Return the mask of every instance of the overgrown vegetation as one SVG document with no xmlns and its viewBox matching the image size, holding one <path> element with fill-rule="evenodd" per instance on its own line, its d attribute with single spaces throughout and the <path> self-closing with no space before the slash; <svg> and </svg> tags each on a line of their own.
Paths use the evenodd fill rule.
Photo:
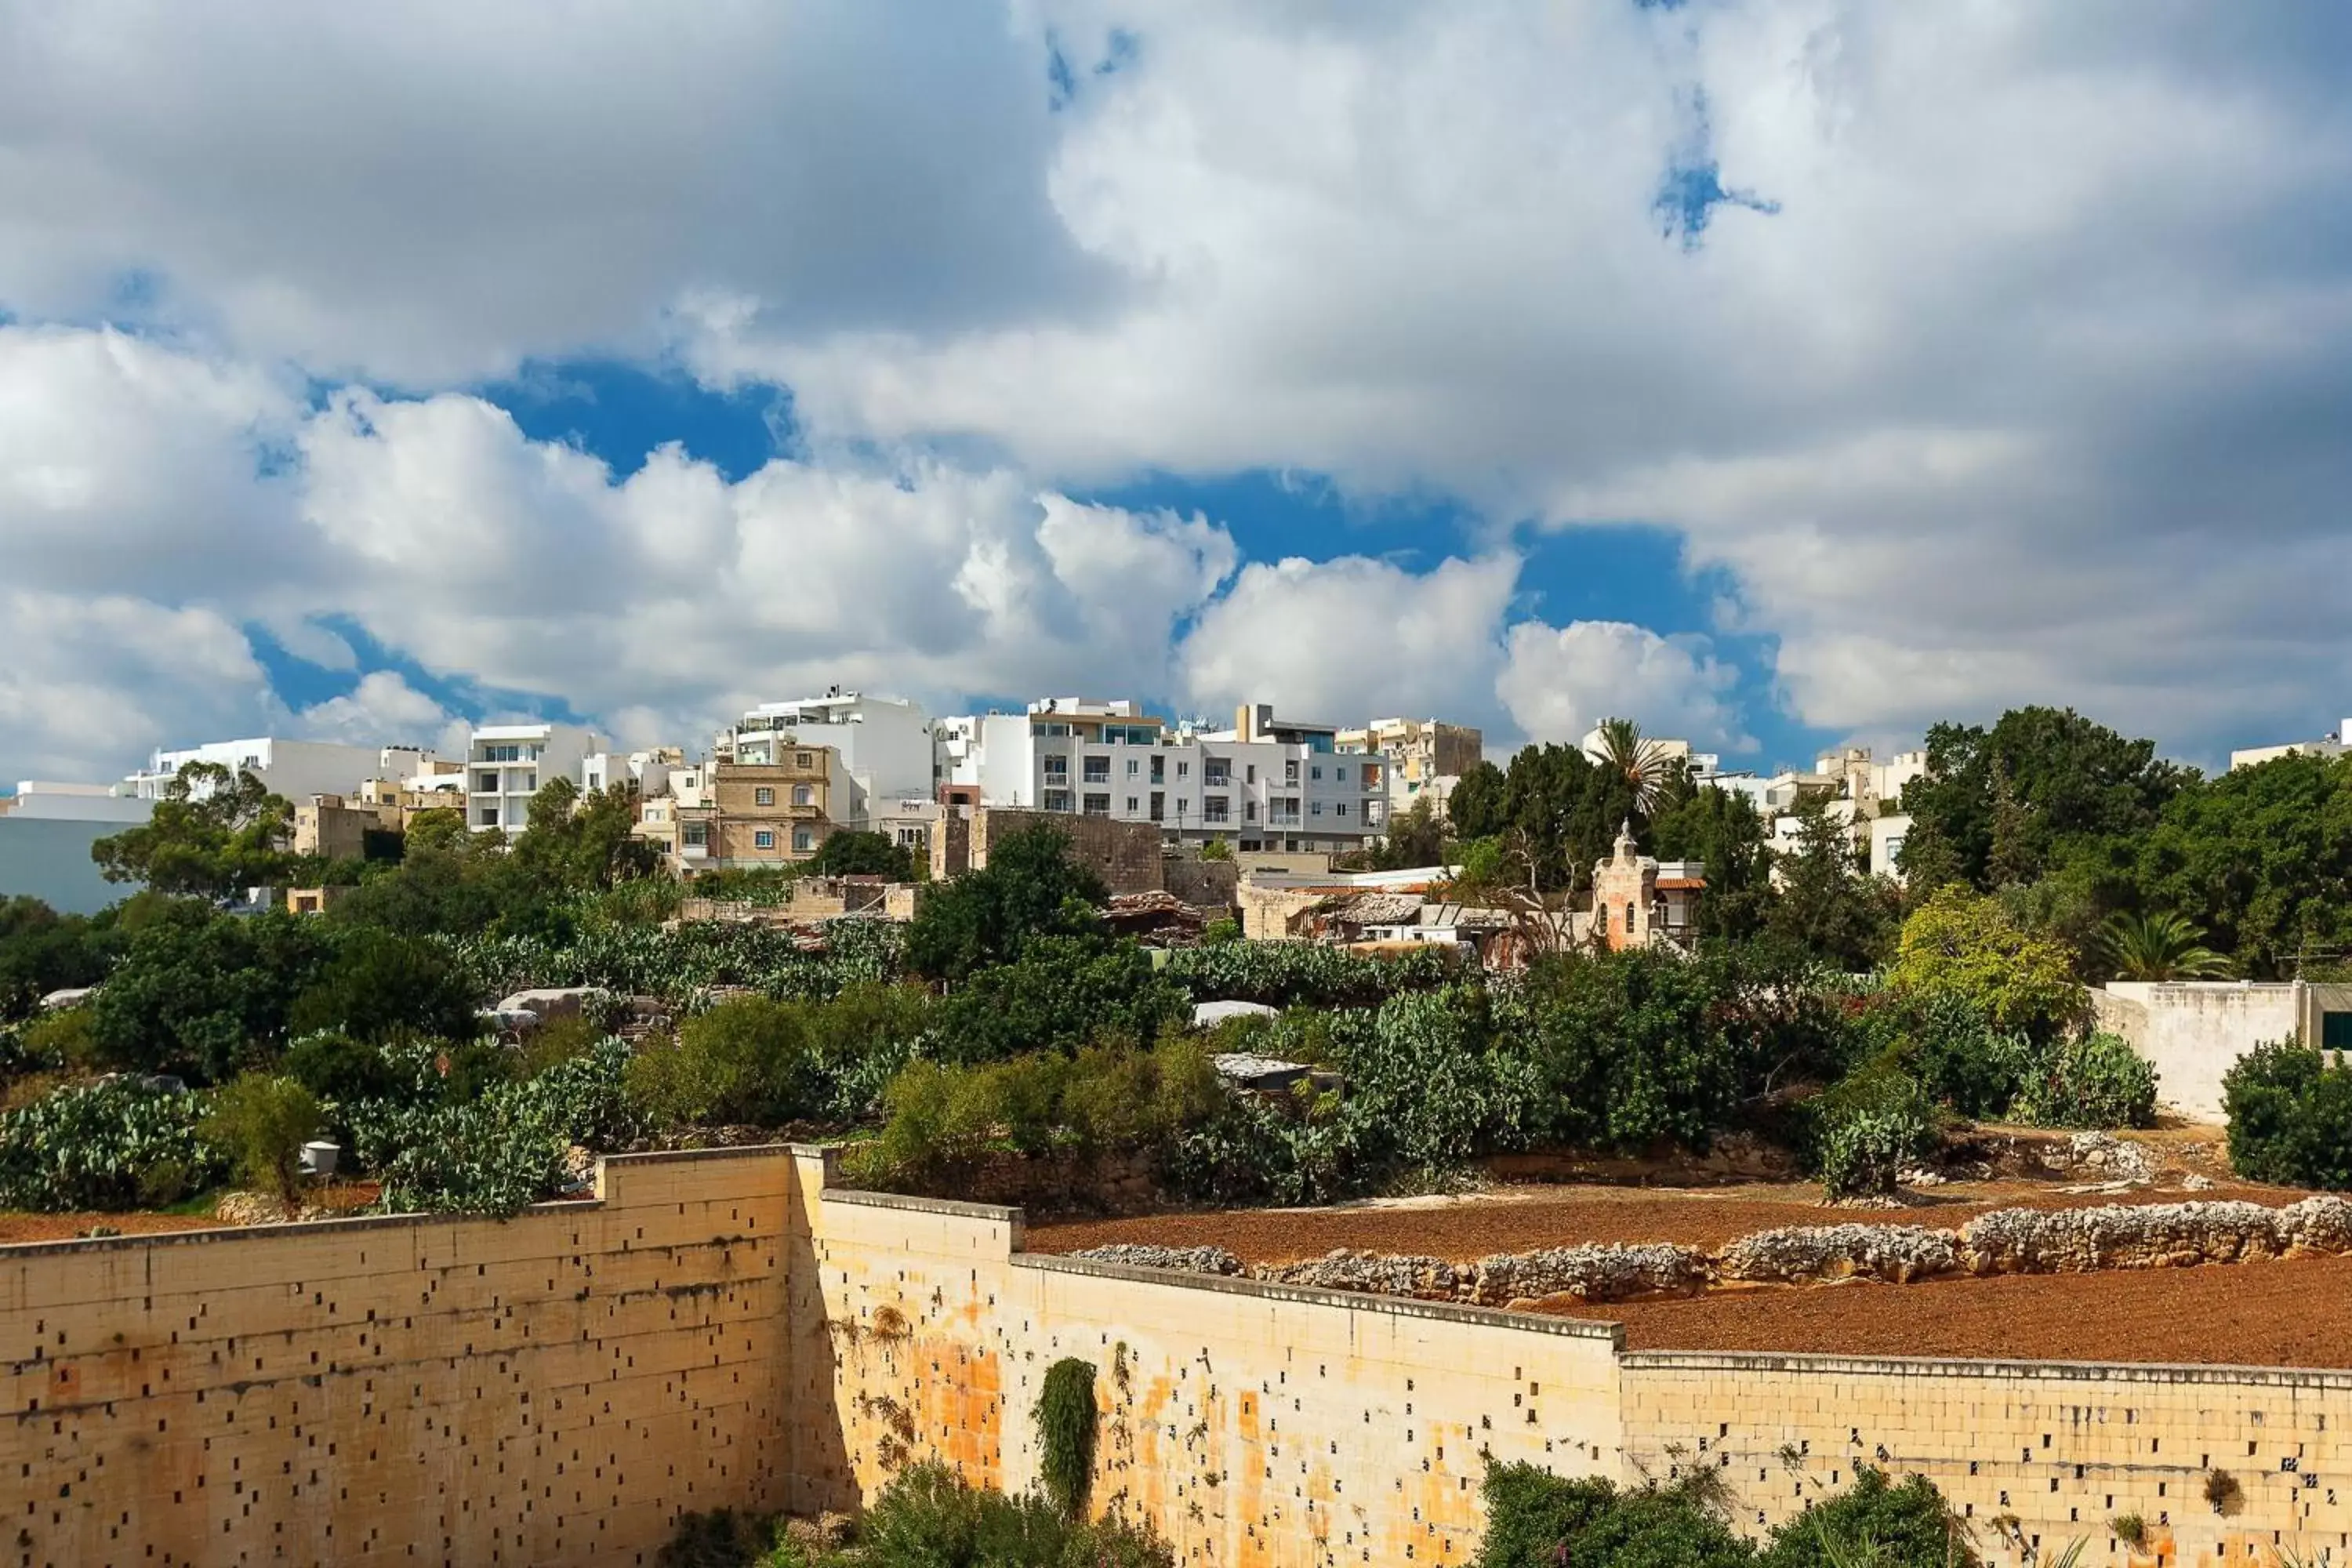
<svg viewBox="0 0 2352 1568">
<path fill-rule="evenodd" d="M 1066 1356 L 1049 1367 L 1033 1413 L 1038 1443 L 1040 1476 L 1048 1498 L 1066 1517 L 1083 1519 L 1090 1489 L 1098 1421 L 1095 1394 L 1097 1367 L 1084 1360 Z"/>
<path fill-rule="evenodd" d="M 2336 1190 L 2352 1190 L 2352 1066 L 2295 1039 L 2261 1045 L 2232 1066 L 2223 1078 L 2223 1101 L 2229 1126 L 2229 1154 L 2234 1172 L 2252 1180 Z"/>
</svg>

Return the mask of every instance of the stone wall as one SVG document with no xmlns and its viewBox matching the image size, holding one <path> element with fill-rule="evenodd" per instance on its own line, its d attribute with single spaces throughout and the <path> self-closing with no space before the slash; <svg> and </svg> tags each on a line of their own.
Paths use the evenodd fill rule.
<svg viewBox="0 0 2352 1568">
<path fill-rule="evenodd" d="M 508 1222 L 397 1217 L 0 1247 L 0 1501 L 17 1562 L 37 1565 L 413 1562 L 473 1564 L 649 1562 L 680 1507 L 780 1506 L 786 1468 L 784 1250 L 793 1162 L 777 1151 L 607 1160 L 598 1201 L 542 1206 Z"/>
<path fill-rule="evenodd" d="M 1069 837 L 1073 858 L 1097 870 L 1112 894 L 1162 890 L 1161 831 L 1159 825 L 1072 814 L 989 806 L 950 807 L 931 837 L 931 876 L 940 880 L 967 869 L 985 868 L 991 841 L 1042 823 L 1052 826 Z"/>
<path fill-rule="evenodd" d="M 1990 1561 L 2013 1564 L 2085 1537 L 2090 1564 L 2127 1563 L 2106 1521 L 2137 1512 L 2170 1565 L 2252 1563 L 2277 1543 L 2320 1563 L 2352 1552 L 2352 1373 L 1622 1352 L 1613 1325 L 1024 1253 L 1018 1210 L 831 1190 L 825 1152 L 768 1149 L 606 1161 L 595 1203 L 544 1205 L 509 1222 L 384 1218 L 0 1248 L 0 1497 L 23 1562 L 647 1563 L 683 1509 L 849 1506 L 914 1458 L 940 1457 L 979 1483 L 1019 1489 L 1036 1479 L 1030 1413 L 1048 1367 L 1066 1354 L 1093 1362 L 1103 1419 L 1095 1497 L 1150 1519 L 1191 1564 L 1466 1563 L 1475 1551 L 1486 1455 L 1637 1482 L 1708 1465 L 1755 1531 L 1852 1481 L 1857 1462 L 1927 1473 L 1975 1525 Z M 2234 1483 L 2225 1512 L 2205 1498 L 2213 1471 Z"/>
</svg>

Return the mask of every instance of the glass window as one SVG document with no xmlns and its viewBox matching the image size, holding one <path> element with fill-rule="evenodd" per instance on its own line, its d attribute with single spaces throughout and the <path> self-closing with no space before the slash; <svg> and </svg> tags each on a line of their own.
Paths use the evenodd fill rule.
<svg viewBox="0 0 2352 1568">
<path fill-rule="evenodd" d="M 1181 779 L 1189 777 L 1190 765 L 1189 761 L 1180 761 L 1176 764 L 1176 776 Z"/>
<path fill-rule="evenodd" d="M 1134 814 L 1138 812 L 1139 807 L 1139 796 L 1128 796 L 1125 808 L 1129 814 Z"/>
<path fill-rule="evenodd" d="M 2321 1042 L 2323 1048 L 2330 1050 L 2352 1050 L 2352 1012 L 2325 1011 L 2322 1016 Z"/>
<path fill-rule="evenodd" d="M 804 752 L 795 753 L 795 765 L 804 769 L 813 766 L 814 762 L 813 753 Z"/>
<path fill-rule="evenodd" d="M 684 825 L 681 831 L 684 844 L 693 847 L 702 847 L 708 844 L 708 825 L 698 823 Z"/>
<path fill-rule="evenodd" d="M 754 796 L 755 805 L 769 806 L 775 804 L 775 795 L 772 787 L 761 786 L 755 788 Z"/>
<path fill-rule="evenodd" d="M 1108 783 L 1109 776 L 1109 758 L 1101 756 L 1088 756 L 1083 759 L 1083 778 L 1085 783 Z"/>
<path fill-rule="evenodd" d="M 776 838 L 773 830 L 761 829 L 754 833 L 754 847 L 761 849 L 772 849 L 775 847 Z"/>
<path fill-rule="evenodd" d="M 798 826 L 793 829 L 793 847 L 795 852 L 806 852 L 814 848 L 814 837 L 813 829 L 805 826 Z"/>
<path fill-rule="evenodd" d="M 1138 775 L 1139 769 L 1139 759 L 1129 758 L 1126 763 L 1126 773 L 1128 776 L 1133 777 Z"/>
<path fill-rule="evenodd" d="M 1086 816 L 1108 816 L 1110 808 L 1108 794 L 1089 794 L 1083 796 L 1083 809 Z"/>
<path fill-rule="evenodd" d="M 803 784 L 793 785 L 793 804 L 796 806 L 809 806 L 814 805 L 814 785 Z"/>
</svg>

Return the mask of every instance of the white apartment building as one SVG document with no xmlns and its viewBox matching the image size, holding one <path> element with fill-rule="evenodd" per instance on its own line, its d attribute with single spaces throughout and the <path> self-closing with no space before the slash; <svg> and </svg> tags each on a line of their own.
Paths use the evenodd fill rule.
<svg viewBox="0 0 2352 1568">
<path fill-rule="evenodd" d="M 125 778 L 131 794 L 150 801 L 162 799 L 181 768 L 194 763 L 215 763 L 236 773 L 251 773 L 271 793 L 293 801 L 321 794 L 350 795 L 365 779 L 405 776 L 426 770 L 435 753 L 427 748 L 368 747 L 264 737 L 207 743 L 189 748 L 154 751 L 148 767 Z"/>
<path fill-rule="evenodd" d="M 21 820 L 43 819 L 130 825 L 146 822 L 152 816 L 154 801 L 138 795 L 127 784 L 115 785 L 26 780 L 16 783 L 13 795 L 0 799 L 0 812 Z"/>
<path fill-rule="evenodd" d="M 941 719 L 935 727 L 942 779 L 953 793 L 975 795 L 980 804 L 1155 823 L 1173 840 L 1225 839 L 1243 850 L 1335 851 L 1360 848 L 1385 830 L 1388 759 L 1376 752 L 1339 751 L 1335 726 L 1279 720 L 1264 705 L 1241 710 L 1234 729 L 1209 732 L 1190 725 L 1173 729 L 1130 700 L 1054 697 L 1030 703 L 1026 711 Z"/>
<path fill-rule="evenodd" d="M 586 759 L 607 750 L 603 737 L 585 728 L 549 722 L 478 727 L 471 733 L 464 782 L 467 823 L 478 832 L 499 828 L 513 834 L 527 826 L 530 800 L 546 782 L 561 775 L 577 782 L 584 776 Z"/>
<path fill-rule="evenodd" d="M 935 726 L 920 704 L 908 700 L 833 689 L 824 695 L 761 704 L 715 738 L 713 760 L 774 766 L 800 748 L 831 747 L 835 759 L 828 791 L 833 820 L 848 828 L 884 833 L 919 853 L 927 849 L 931 825 L 939 819 Z"/>
<path fill-rule="evenodd" d="M 2328 758 L 2342 756 L 2351 748 L 2341 738 L 2352 732 L 2352 718 L 2347 718 L 2334 731 L 2315 741 L 2291 742 L 2232 751 L 2230 755 L 2230 770 L 2233 771 L 2294 754 L 2309 754 Z"/>
</svg>

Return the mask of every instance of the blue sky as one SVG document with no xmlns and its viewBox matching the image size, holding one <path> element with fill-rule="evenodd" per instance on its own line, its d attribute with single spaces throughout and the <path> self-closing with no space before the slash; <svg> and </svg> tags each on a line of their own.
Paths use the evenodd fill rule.
<svg viewBox="0 0 2352 1568">
<path fill-rule="evenodd" d="M 403 14 L 232 0 L 118 26 L 79 7 L 26 13 L 0 67 L 0 777 L 107 777 L 159 745 L 257 731 L 415 742 L 486 714 L 576 717 L 631 742 L 696 740 L 741 705 L 841 682 L 956 706 L 1075 690 L 1211 713 L 1249 699 L 1335 718 L 1429 712 L 1483 726 L 1494 746 L 1571 738 L 1609 713 L 1767 767 L 1848 739 L 1887 747 L 2026 701 L 2070 704 L 2194 762 L 2331 727 L 2352 689 L 2352 646 L 2293 593 L 2352 568 L 2352 14 L 2339 5 L 1889 7 L 1858 0 L 1475 0 L 1443 7 L 1142 6 L 1097 0 L 951 6 L 913 28 L 857 0 L 750 8 L 680 30 L 663 15 L 421 1 Z"/>
</svg>

